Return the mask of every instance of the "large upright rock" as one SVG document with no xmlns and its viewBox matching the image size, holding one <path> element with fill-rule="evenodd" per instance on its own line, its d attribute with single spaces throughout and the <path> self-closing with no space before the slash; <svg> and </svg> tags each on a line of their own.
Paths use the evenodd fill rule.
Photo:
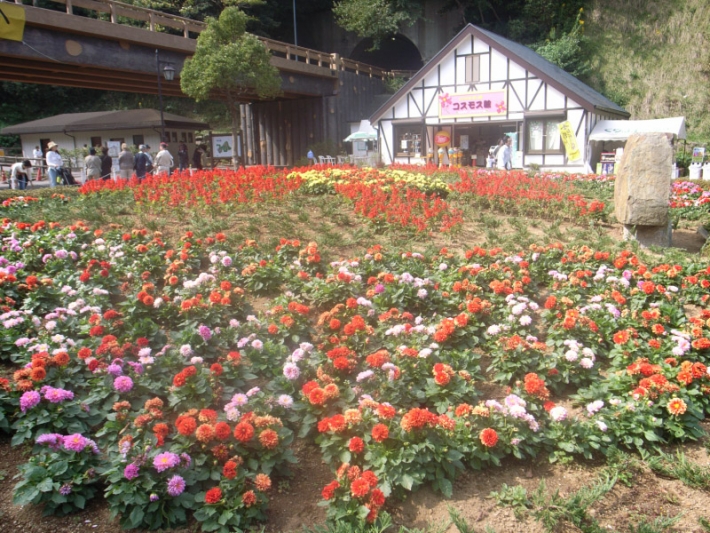
<svg viewBox="0 0 710 533">
<path fill-rule="evenodd" d="M 617 172 L 615 184 L 615 214 L 618 221 L 624 225 L 624 234 L 626 238 L 635 238 L 642 246 L 670 246 L 672 231 L 669 216 L 669 206 L 673 153 L 670 143 L 666 135 L 661 133 L 632 134 L 628 140 Z"/>
<path fill-rule="evenodd" d="M 659 133 L 634 134 L 629 137 L 616 175 L 615 188 L 615 214 L 619 222 L 626 225 L 653 226 L 667 226 L 669 219 L 669 203 L 673 152 L 669 141 L 665 134 Z"/>
</svg>

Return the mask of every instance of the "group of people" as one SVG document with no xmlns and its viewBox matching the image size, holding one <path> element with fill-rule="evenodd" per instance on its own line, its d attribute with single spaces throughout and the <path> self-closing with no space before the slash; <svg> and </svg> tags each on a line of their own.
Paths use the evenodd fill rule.
<svg viewBox="0 0 710 533">
<path fill-rule="evenodd" d="M 130 179 L 135 171 L 137 179 L 144 179 L 149 173 L 162 174 L 169 174 L 174 164 L 174 160 L 167 143 L 162 142 L 158 153 L 153 158 L 149 152 L 150 146 L 145 144 L 139 145 L 139 151 L 134 155 L 124 142 L 121 146 L 121 151 L 118 158 L 119 172 L 119 177 L 123 179 Z M 186 143 L 180 143 L 178 147 L 178 168 L 181 172 L 189 167 L 189 155 Z M 193 167 L 197 170 L 203 169 L 203 159 L 204 149 L 199 145 L 193 154 Z M 90 165 L 95 166 L 97 161 L 89 159 L 95 154 L 93 147 L 85 160 L 87 172 L 87 180 L 96 178 L 98 174 L 89 172 Z M 102 170 L 101 179 L 110 179 L 110 166 L 108 176 L 104 175 Z M 101 151 L 109 151 L 104 146 Z"/>
<path fill-rule="evenodd" d="M 167 143 L 160 143 L 160 151 L 156 154 L 154 160 L 149 151 L 150 147 L 142 143 L 139 147 L 139 151 L 135 154 L 129 149 L 126 143 L 122 143 L 118 159 L 119 177 L 123 179 L 130 179 L 134 173 L 140 179 L 153 172 L 169 174 L 171 169 L 174 165 L 173 157 L 169 151 Z M 100 156 L 94 147 L 89 148 L 89 153 L 84 160 L 86 180 L 111 179 L 113 160 L 109 153 L 108 147 L 104 146 L 100 148 Z M 64 166 L 64 162 L 58 151 L 58 145 L 50 141 L 47 145 L 47 152 L 44 158 L 46 162 L 50 187 L 56 187 L 60 181 Z M 33 166 L 31 160 L 27 159 L 12 165 L 11 170 L 11 179 L 18 189 L 26 189 L 30 180 L 30 173 Z M 186 143 L 180 143 L 178 150 L 178 167 L 181 172 L 189 167 L 189 155 Z M 192 165 L 194 169 L 201 171 L 204 167 L 203 162 L 204 148 L 198 145 L 192 156 Z M 35 159 L 41 161 L 42 154 L 38 146 L 33 154 Z"/>
</svg>

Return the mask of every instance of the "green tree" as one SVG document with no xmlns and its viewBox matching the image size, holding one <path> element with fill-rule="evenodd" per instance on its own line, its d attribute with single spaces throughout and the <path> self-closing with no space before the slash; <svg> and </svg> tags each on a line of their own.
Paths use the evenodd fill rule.
<svg viewBox="0 0 710 533">
<path fill-rule="evenodd" d="M 422 15 L 421 2 L 414 0 L 343 0 L 335 4 L 332 11 L 338 24 L 346 30 L 355 32 L 358 36 L 372 38 L 374 50 L 378 48 L 381 41 L 389 35 L 397 33 L 401 24 L 412 24 Z"/>
<path fill-rule="evenodd" d="M 281 80 L 278 70 L 270 64 L 271 54 L 261 41 L 253 35 L 246 33 L 248 16 L 237 7 L 229 7 L 222 11 L 219 19 L 209 18 L 207 29 L 201 33 L 198 39 L 194 56 L 186 61 L 181 74 L 181 87 L 184 93 L 200 101 L 215 97 L 224 101 L 230 115 L 232 133 L 236 141 L 240 126 L 239 103 L 256 98 L 273 98 L 281 93 Z"/>
<path fill-rule="evenodd" d="M 558 38 L 558 33 L 555 28 L 551 29 L 548 39 L 544 42 L 531 46 L 535 51 L 543 57 L 576 77 L 583 78 L 588 75 L 591 69 L 590 61 L 588 60 L 583 47 L 586 41 L 583 32 L 583 20 L 581 20 L 581 15 L 582 11 L 580 10 L 573 27 L 569 32 L 562 33 Z"/>
</svg>

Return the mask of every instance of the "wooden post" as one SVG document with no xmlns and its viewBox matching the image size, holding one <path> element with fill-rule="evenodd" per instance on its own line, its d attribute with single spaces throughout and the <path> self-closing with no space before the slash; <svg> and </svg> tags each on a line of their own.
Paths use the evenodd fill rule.
<svg viewBox="0 0 710 533">
<path fill-rule="evenodd" d="M 110 14 L 111 23 L 117 23 L 115 10 L 115 6 L 113 2 L 109 2 Z"/>
<path fill-rule="evenodd" d="M 285 116 L 282 102 L 276 103 L 277 111 L 276 115 L 278 118 L 278 131 L 277 144 L 278 142 L 277 151 L 279 165 L 286 165 L 286 126 L 288 122 Z"/>
<path fill-rule="evenodd" d="M 66 13 L 71 15 L 73 12 L 72 0 L 66 0 Z M 22 3 L 22 1 L 21 0 L 17 0 L 17 3 Z"/>
<path fill-rule="evenodd" d="M 188 27 L 186 21 L 182 21 L 183 25 L 183 33 L 185 38 L 189 38 L 189 34 Z"/>
<path fill-rule="evenodd" d="M 153 12 L 150 12 L 149 15 L 149 27 L 150 31 L 155 31 L 154 15 Z"/>
</svg>

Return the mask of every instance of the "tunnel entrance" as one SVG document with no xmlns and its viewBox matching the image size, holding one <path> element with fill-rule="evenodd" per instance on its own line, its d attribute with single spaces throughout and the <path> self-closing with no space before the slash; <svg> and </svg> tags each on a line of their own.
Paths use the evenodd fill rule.
<svg viewBox="0 0 710 533">
<path fill-rule="evenodd" d="M 363 39 L 355 48 L 352 53 L 350 59 L 379 67 L 388 71 L 396 70 L 411 71 L 418 71 L 423 65 L 421 56 L 416 46 L 406 37 L 397 33 L 395 36 L 387 38 L 380 43 L 380 48 L 376 50 L 371 50 L 374 41 L 370 38 Z"/>
</svg>

